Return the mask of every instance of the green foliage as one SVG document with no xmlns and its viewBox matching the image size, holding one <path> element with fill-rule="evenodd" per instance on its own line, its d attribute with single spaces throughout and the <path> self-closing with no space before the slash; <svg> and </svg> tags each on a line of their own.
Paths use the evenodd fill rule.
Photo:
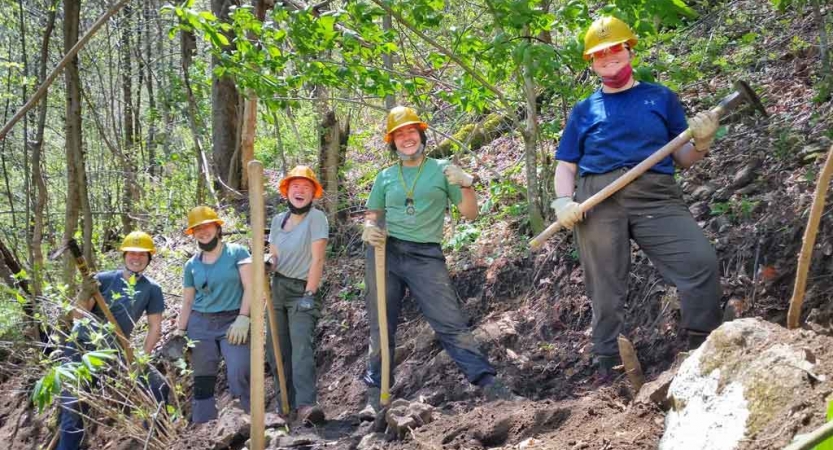
<svg viewBox="0 0 833 450">
<path fill-rule="evenodd" d="M 833 437 L 830 437 L 815 447 L 814 450 L 833 450 Z M 831 399 L 828 404 L 826 417 L 828 422 L 833 421 L 833 399 Z"/>
<path fill-rule="evenodd" d="M 55 396 L 59 395 L 64 388 L 64 383 L 71 383 L 75 386 L 92 384 L 94 375 L 104 369 L 107 361 L 115 359 L 116 350 L 108 349 L 103 349 L 84 353 L 81 362 L 71 362 L 53 365 L 46 372 L 36 383 L 32 393 L 32 400 L 40 413 L 54 401 Z"/>
<path fill-rule="evenodd" d="M 478 238 L 481 232 L 480 227 L 478 223 L 462 223 L 457 226 L 452 237 L 444 243 L 444 248 L 453 250 L 454 251 L 459 251 L 472 245 Z"/>
</svg>

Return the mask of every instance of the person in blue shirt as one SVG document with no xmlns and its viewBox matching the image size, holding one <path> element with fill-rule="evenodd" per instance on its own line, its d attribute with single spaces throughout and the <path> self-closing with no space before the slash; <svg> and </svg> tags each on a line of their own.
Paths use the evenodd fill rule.
<svg viewBox="0 0 833 450">
<path fill-rule="evenodd" d="M 68 344 L 67 355 L 70 360 L 80 362 L 83 351 L 96 349 L 91 341 L 92 323 L 81 321 L 91 314 L 100 321 L 107 321 L 93 298 L 94 293 L 100 292 L 125 336 L 129 339 L 136 324 L 144 314 L 147 318 L 148 329 L 142 350 L 149 355 L 161 337 L 162 317 L 165 307 L 161 286 L 144 273 L 156 250 L 151 236 L 141 231 L 134 231 L 126 236 L 119 250 L 123 252 L 124 268 L 97 274 L 94 278 L 85 279 L 75 301 L 73 334 L 76 339 Z M 86 408 L 80 404 L 77 395 L 65 390 L 60 397 L 61 408 L 58 450 L 76 450 L 80 448 L 84 435 L 83 417 Z M 169 389 L 162 376 L 150 365 L 147 374 L 147 384 L 157 402 L 166 401 Z M 117 345 L 114 338 L 110 345 Z"/>
<path fill-rule="evenodd" d="M 251 286 L 252 274 L 250 254 L 245 247 L 231 243 L 224 243 L 222 239 L 222 228 L 223 222 L 212 208 L 205 206 L 197 206 L 188 213 L 188 227 L 184 233 L 194 236 L 200 251 L 185 263 L 183 278 L 183 299 L 175 333 L 180 336 L 187 335 L 189 339 L 195 341 L 191 356 L 194 381 L 192 409 L 192 423 L 203 423 L 218 417 L 215 396 L 215 385 L 221 359 L 225 360 L 229 390 L 234 398 L 239 399 L 241 408 L 248 413 L 250 405 L 250 349 L 248 343 Z"/>
<path fill-rule="evenodd" d="M 631 239 L 635 241 L 665 278 L 677 286 L 682 306 L 682 327 L 687 330 L 689 347 L 697 348 L 721 321 L 720 299 L 722 295 L 716 254 L 712 246 L 689 212 L 674 178 L 675 167 L 688 168 L 707 154 L 717 130 L 718 117 L 710 112 L 699 113 L 688 122 L 677 95 L 662 85 L 638 81 L 634 78 L 631 64 L 637 39 L 627 24 L 614 17 L 602 17 L 593 23 L 586 34 L 584 56 L 602 82 L 602 87 L 575 106 L 569 117 L 556 153 L 555 189 L 557 198 L 552 204 L 559 222 L 567 229 L 574 228 L 586 285 L 593 309 L 593 349 L 603 381 L 611 380 L 613 367 L 621 364 L 618 354 L 617 337 L 623 330 L 623 303 L 627 300 Z M 612 196 L 582 215 L 578 206 L 688 128 L 694 139 Z"/>
</svg>

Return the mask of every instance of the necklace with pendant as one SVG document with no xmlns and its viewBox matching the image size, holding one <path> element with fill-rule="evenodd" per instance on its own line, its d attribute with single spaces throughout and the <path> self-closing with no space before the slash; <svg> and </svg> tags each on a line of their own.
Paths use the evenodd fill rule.
<svg viewBox="0 0 833 450">
<path fill-rule="evenodd" d="M 399 163 L 399 176 L 400 182 L 406 195 L 405 206 L 405 210 L 406 214 L 411 216 L 415 215 L 415 208 L 413 195 L 417 181 L 422 172 L 426 158 L 423 158 L 420 164 L 419 169 L 409 190 L 404 179 L 402 162 Z"/>
</svg>

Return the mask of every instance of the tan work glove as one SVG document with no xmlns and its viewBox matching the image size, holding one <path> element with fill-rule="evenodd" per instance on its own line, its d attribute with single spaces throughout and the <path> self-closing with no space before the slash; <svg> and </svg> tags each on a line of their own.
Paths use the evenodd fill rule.
<svg viewBox="0 0 833 450">
<path fill-rule="evenodd" d="M 99 292 L 101 286 L 99 281 L 93 277 L 84 277 L 82 280 L 81 287 L 77 296 L 76 299 L 82 301 L 86 301 L 93 297 L 95 293 Z"/>
<path fill-rule="evenodd" d="M 185 329 L 176 328 L 173 333 L 174 336 L 177 337 L 185 337 L 187 333 L 187 330 Z"/>
<path fill-rule="evenodd" d="M 704 152 L 708 150 L 713 143 L 719 123 L 718 115 L 710 111 L 704 111 L 699 113 L 689 121 L 689 126 L 694 142 L 695 149 L 700 152 Z"/>
<path fill-rule="evenodd" d="M 566 196 L 558 198 L 551 203 L 551 207 L 555 210 L 558 222 L 566 229 L 571 230 L 575 224 L 583 220 L 583 215 L 581 212 L 579 203 L 573 201 L 571 197 Z"/>
<path fill-rule="evenodd" d="M 386 231 L 377 226 L 375 223 L 370 222 L 366 222 L 364 228 L 362 236 L 362 240 L 370 245 L 374 247 L 381 247 L 385 245 L 386 240 L 387 236 Z"/>
<path fill-rule="evenodd" d="M 456 185 L 463 187 L 469 187 L 472 185 L 474 178 L 470 175 L 464 171 L 458 166 L 454 164 L 449 164 L 443 168 L 443 172 L 449 184 Z"/>
<path fill-rule="evenodd" d="M 229 328 L 226 335 L 227 340 L 233 345 L 242 345 L 246 343 L 248 338 L 250 323 L 250 318 L 243 315 L 238 315 L 234 322 Z"/>
</svg>

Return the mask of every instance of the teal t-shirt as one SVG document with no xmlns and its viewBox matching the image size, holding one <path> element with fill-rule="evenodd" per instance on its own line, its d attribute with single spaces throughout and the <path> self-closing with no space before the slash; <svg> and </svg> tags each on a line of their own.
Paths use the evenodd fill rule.
<svg viewBox="0 0 833 450">
<path fill-rule="evenodd" d="M 250 256 L 248 250 L 241 245 L 230 243 L 224 243 L 221 255 L 213 264 L 206 264 L 201 261 L 201 252 L 193 256 L 185 265 L 183 287 L 195 287 L 196 293 L 192 309 L 204 313 L 212 313 L 240 309 L 243 293 L 243 288 L 239 273 L 240 262 Z"/>
<path fill-rule="evenodd" d="M 421 172 L 419 167 L 404 167 L 398 163 L 381 171 L 376 178 L 366 205 L 369 210 L 384 210 L 388 234 L 398 239 L 420 243 L 442 243 L 444 217 L 448 198 L 455 206 L 462 202 L 462 192 L 458 185 L 450 185 L 441 171 L 449 162 L 426 157 Z M 406 190 L 413 188 L 413 205 L 407 204 Z M 413 208 L 413 214 L 408 214 L 409 206 Z"/>
</svg>

